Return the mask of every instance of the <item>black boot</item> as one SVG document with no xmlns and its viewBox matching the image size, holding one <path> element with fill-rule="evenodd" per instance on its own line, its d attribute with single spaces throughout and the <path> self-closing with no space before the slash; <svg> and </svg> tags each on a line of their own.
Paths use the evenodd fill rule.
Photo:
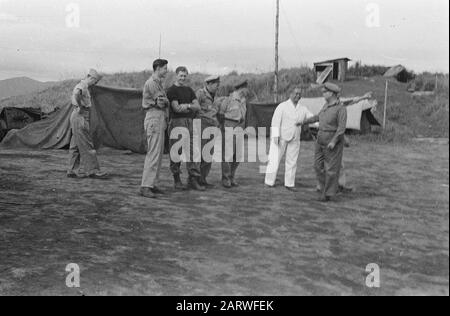
<svg viewBox="0 0 450 316">
<path fill-rule="evenodd" d="M 232 188 L 232 184 L 230 180 L 226 179 L 223 179 L 222 182 L 222 186 L 227 189 L 228 189 Z"/>
<path fill-rule="evenodd" d="M 179 191 L 183 191 L 187 189 L 184 185 L 181 180 L 180 175 L 174 175 L 174 186 L 175 190 Z"/>
<path fill-rule="evenodd" d="M 211 189 L 215 187 L 214 185 L 208 183 L 205 178 L 201 177 L 199 180 L 199 184 L 202 186 L 203 186 L 207 189 Z"/>
<path fill-rule="evenodd" d="M 198 191 L 205 191 L 206 189 L 205 187 L 199 184 L 198 178 L 194 177 L 190 177 L 189 181 L 189 185 L 191 189 Z"/>
<path fill-rule="evenodd" d="M 236 181 L 234 177 L 231 179 L 231 186 L 234 187 L 239 187 L 240 186 Z"/>
</svg>

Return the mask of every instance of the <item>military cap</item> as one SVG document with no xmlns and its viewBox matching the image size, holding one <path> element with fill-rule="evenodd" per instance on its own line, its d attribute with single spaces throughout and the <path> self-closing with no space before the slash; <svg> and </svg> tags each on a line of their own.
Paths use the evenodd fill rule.
<svg viewBox="0 0 450 316">
<path fill-rule="evenodd" d="M 220 81 L 220 76 L 215 75 L 211 75 L 213 76 L 210 76 L 205 79 L 205 83 L 210 83 Z"/>
<path fill-rule="evenodd" d="M 94 78 L 98 80 L 102 79 L 102 75 L 101 75 L 94 69 L 90 69 L 88 75 L 90 77 Z"/>
<path fill-rule="evenodd" d="M 329 82 L 327 82 L 322 85 L 323 88 L 327 89 L 327 90 L 337 94 L 341 92 L 341 88 L 337 85 Z"/>
<path fill-rule="evenodd" d="M 234 86 L 235 90 L 238 90 L 239 89 L 248 87 L 248 81 L 246 80 L 242 80 L 244 81 L 241 81 L 237 84 Z"/>
</svg>

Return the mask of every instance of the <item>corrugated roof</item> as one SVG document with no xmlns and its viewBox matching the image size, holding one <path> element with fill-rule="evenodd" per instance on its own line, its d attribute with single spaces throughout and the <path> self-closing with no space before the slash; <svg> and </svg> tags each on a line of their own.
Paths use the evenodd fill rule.
<svg viewBox="0 0 450 316">
<path fill-rule="evenodd" d="M 314 63 L 314 65 L 329 63 L 330 63 L 343 60 L 347 61 L 351 61 L 352 60 L 346 57 L 342 58 L 332 59 L 328 60 Z"/>
</svg>

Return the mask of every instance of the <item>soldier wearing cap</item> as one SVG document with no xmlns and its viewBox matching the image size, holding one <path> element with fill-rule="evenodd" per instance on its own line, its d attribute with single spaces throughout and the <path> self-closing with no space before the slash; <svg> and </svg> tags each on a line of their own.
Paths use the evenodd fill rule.
<svg viewBox="0 0 450 316">
<path fill-rule="evenodd" d="M 315 147 L 315 169 L 317 177 L 321 190 L 321 194 L 320 201 L 327 202 L 338 193 L 338 183 L 342 161 L 344 145 L 343 137 L 346 129 L 347 117 L 347 111 L 339 98 L 339 94 L 341 90 L 336 84 L 326 82 L 322 87 L 322 92 L 326 102 L 319 114 L 305 121 L 304 124 L 319 122 L 319 130 Z"/>
<path fill-rule="evenodd" d="M 142 106 L 146 113 L 144 124 L 147 142 L 147 153 L 144 166 L 142 182 L 140 192 L 141 195 L 148 198 L 155 198 L 160 194 L 165 194 L 158 186 L 163 155 L 164 151 L 165 135 L 165 131 L 167 127 L 168 111 L 169 102 L 163 85 L 163 81 L 168 72 L 168 61 L 163 59 L 156 59 L 153 64 L 153 74 L 144 85 Z"/>
<path fill-rule="evenodd" d="M 222 153 L 223 157 L 222 162 L 222 185 L 226 188 L 237 187 L 239 186 L 235 178 L 236 171 L 239 165 L 236 155 L 238 144 L 234 140 L 230 143 L 226 143 L 226 137 L 225 129 L 230 128 L 245 127 L 245 121 L 247 110 L 246 102 L 248 94 L 248 80 L 240 81 L 234 88 L 236 90 L 226 99 L 220 104 L 218 116 L 222 131 Z"/>
<path fill-rule="evenodd" d="M 90 132 L 90 110 L 92 106 L 89 88 L 95 85 L 101 80 L 102 76 L 95 70 L 91 69 L 86 78 L 76 85 L 73 91 L 71 100 L 72 104 L 75 108 L 71 116 L 70 120 L 72 135 L 70 145 L 70 156 L 69 169 L 66 175 L 71 178 L 81 177 L 82 178 L 86 177 L 102 179 L 106 177 L 106 173 L 101 172 L 94 144 Z"/>
<path fill-rule="evenodd" d="M 210 76 L 205 79 L 205 86 L 196 92 L 197 99 L 200 105 L 201 109 L 196 116 L 201 119 L 201 125 L 202 135 L 205 130 L 210 127 L 216 128 L 220 126 L 217 118 L 218 110 L 218 106 L 215 102 L 217 92 L 220 85 L 220 76 Z M 212 164 L 212 157 L 214 154 L 213 148 L 212 148 L 210 157 L 205 157 L 203 153 L 200 168 L 201 177 L 200 178 L 200 184 L 208 188 L 213 187 L 207 182 L 207 178 L 210 172 Z M 210 135 L 209 139 L 202 139 L 202 151 L 208 143 L 209 143 L 213 140 L 215 135 Z"/>
<path fill-rule="evenodd" d="M 342 166 L 343 152 L 345 144 L 345 135 L 347 120 L 347 113 L 346 106 L 356 103 L 371 96 L 371 92 L 361 98 L 357 98 L 344 102 L 341 101 L 339 95 L 342 89 L 335 84 L 328 82 L 321 86 L 322 92 L 326 102 L 319 114 L 303 122 L 303 124 L 309 124 L 319 122 L 319 130 L 315 147 L 315 161 L 314 165 L 321 194 L 320 201 L 327 202 L 338 193 L 339 187 L 339 179 Z"/>
</svg>

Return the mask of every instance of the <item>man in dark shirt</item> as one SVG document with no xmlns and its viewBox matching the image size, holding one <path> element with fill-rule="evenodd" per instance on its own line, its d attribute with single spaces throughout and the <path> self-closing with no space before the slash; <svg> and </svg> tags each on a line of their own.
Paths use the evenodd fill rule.
<svg viewBox="0 0 450 316">
<path fill-rule="evenodd" d="M 176 69 L 177 79 L 175 84 L 168 89 L 167 94 L 170 104 L 170 112 L 171 120 L 169 125 L 170 141 L 170 148 L 181 139 L 180 135 L 177 139 L 172 139 L 172 131 L 176 128 L 184 128 L 189 131 L 190 153 L 184 153 L 178 152 L 179 155 L 184 154 L 187 160 L 186 164 L 189 176 L 189 187 L 195 190 L 202 191 L 206 189 L 199 184 L 201 175 L 200 170 L 200 162 L 196 162 L 194 158 L 193 135 L 194 135 L 193 120 L 201 109 L 195 93 L 191 88 L 186 85 L 186 80 L 188 75 L 188 71 L 186 67 L 179 67 Z M 185 188 L 181 180 L 181 162 L 175 162 L 171 154 L 170 168 L 174 178 L 176 190 L 184 190 Z"/>
</svg>

